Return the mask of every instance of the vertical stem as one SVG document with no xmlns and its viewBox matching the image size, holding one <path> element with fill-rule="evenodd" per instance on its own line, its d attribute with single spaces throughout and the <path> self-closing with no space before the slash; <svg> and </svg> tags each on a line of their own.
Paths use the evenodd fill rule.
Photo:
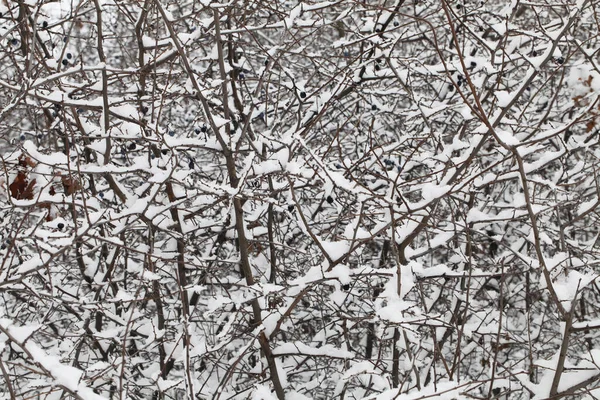
<svg viewBox="0 0 600 400">
<path fill-rule="evenodd" d="M 102 9 L 98 0 L 94 0 L 96 12 L 97 46 L 97 50 L 100 61 L 103 65 L 101 72 L 102 80 L 103 116 L 101 120 L 101 125 L 105 138 L 106 147 L 105 147 L 103 164 L 105 165 L 110 162 L 111 154 L 111 139 L 108 133 L 110 124 L 109 115 L 108 83 L 108 76 L 106 68 L 106 59 L 103 47 L 103 45 Z"/>
</svg>

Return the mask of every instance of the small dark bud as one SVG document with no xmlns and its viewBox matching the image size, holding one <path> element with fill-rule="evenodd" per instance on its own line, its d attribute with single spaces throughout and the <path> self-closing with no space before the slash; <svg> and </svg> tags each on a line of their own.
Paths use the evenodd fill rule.
<svg viewBox="0 0 600 400">
<path fill-rule="evenodd" d="M 194 131 L 196 134 L 200 134 L 201 132 L 200 128 L 195 128 Z"/>
<path fill-rule="evenodd" d="M 48 23 L 47 21 L 43 21 L 42 24 L 42 28 L 44 29 L 48 28 Z"/>
<path fill-rule="evenodd" d="M 67 53 L 66 55 L 67 59 L 72 59 L 72 53 Z"/>
<path fill-rule="evenodd" d="M 288 205 L 288 210 L 289 212 L 293 212 L 294 210 L 294 205 Z"/>
<path fill-rule="evenodd" d="M 299 97 L 303 99 L 306 98 L 306 93 L 303 91 L 301 91 L 299 95 L 301 96 Z"/>
<path fill-rule="evenodd" d="M 266 67 L 269 63 L 269 61 L 267 58 L 264 63 Z"/>
<path fill-rule="evenodd" d="M 206 133 L 207 132 L 207 128 L 204 124 L 200 129 L 202 133 Z"/>
<path fill-rule="evenodd" d="M 350 286 L 349 284 L 345 284 L 343 285 L 342 286 L 342 290 L 346 292 L 350 290 Z"/>
<path fill-rule="evenodd" d="M 102 192 L 98 192 L 98 197 L 103 198 L 104 197 L 104 193 Z"/>
<path fill-rule="evenodd" d="M 129 144 L 128 147 L 129 150 L 135 150 L 136 148 L 137 147 L 135 142 L 133 142 Z"/>
<path fill-rule="evenodd" d="M 175 133 L 173 130 L 170 130 L 168 133 L 169 136 L 173 137 Z"/>
<path fill-rule="evenodd" d="M 394 21 L 393 25 L 396 27 L 398 27 L 400 25 L 398 21 Z"/>
<path fill-rule="evenodd" d="M 162 149 L 161 152 L 163 155 L 167 155 L 169 151 L 168 149 Z"/>
<path fill-rule="evenodd" d="M 330 204 L 332 204 L 334 201 L 333 197 L 331 196 L 327 196 L 326 201 Z"/>
<path fill-rule="evenodd" d="M 21 141 L 25 141 L 26 137 L 25 134 L 21 134 L 19 138 L 20 138 Z"/>
<path fill-rule="evenodd" d="M 190 160 L 188 164 L 189 169 L 194 169 L 194 161 L 192 160 Z"/>
<path fill-rule="evenodd" d="M 558 57 L 556 60 L 557 63 L 559 64 L 563 64 L 565 60 L 563 57 Z"/>
<path fill-rule="evenodd" d="M 477 65 L 477 63 L 475 61 L 471 61 L 470 66 L 472 69 L 476 67 Z"/>
<path fill-rule="evenodd" d="M 377 105 L 373 104 L 371 107 L 372 111 L 374 111 L 378 110 L 378 109 Z"/>
<path fill-rule="evenodd" d="M 60 230 L 62 230 L 64 228 L 64 224 L 61 222 L 57 224 L 57 228 Z"/>
<path fill-rule="evenodd" d="M 534 50 L 533 52 L 532 50 L 532 56 L 535 57 L 539 54 L 536 53 L 538 52 Z"/>
<path fill-rule="evenodd" d="M 62 61 L 62 65 L 65 66 L 67 66 L 69 62 L 68 61 L 67 59 L 63 59 Z"/>
<path fill-rule="evenodd" d="M 146 114 L 149 110 L 147 106 L 142 106 L 141 109 L 142 114 Z"/>
</svg>

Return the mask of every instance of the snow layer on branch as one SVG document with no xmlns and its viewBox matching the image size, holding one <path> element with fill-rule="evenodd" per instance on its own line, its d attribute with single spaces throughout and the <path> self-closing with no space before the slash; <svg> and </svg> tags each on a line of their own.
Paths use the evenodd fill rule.
<svg viewBox="0 0 600 400">
<path fill-rule="evenodd" d="M 273 350 L 273 354 L 278 355 L 286 354 L 287 355 L 302 355 L 323 356 L 335 358 L 350 359 L 354 358 L 355 354 L 352 352 L 336 348 L 331 345 L 324 345 L 320 347 L 312 347 L 297 341 L 296 342 L 283 344 L 277 347 Z"/>
</svg>

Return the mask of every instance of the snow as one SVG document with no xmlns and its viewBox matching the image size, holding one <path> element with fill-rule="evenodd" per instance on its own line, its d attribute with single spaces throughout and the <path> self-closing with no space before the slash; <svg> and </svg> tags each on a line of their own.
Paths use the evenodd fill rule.
<svg viewBox="0 0 600 400">
<path fill-rule="evenodd" d="M 322 240 L 320 243 L 327 257 L 333 261 L 336 261 L 342 258 L 347 254 L 350 249 L 350 244 L 346 242 L 338 242 L 340 241 L 334 242 L 326 241 Z"/>
<path fill-rule="evenodd" d="M 504 146 L 512 147 L 520 144 L 521 142 L 511 133 L 505 130 L 500 129 L 496 129 L 495 132 L 501 144 L 506 145 Z"/>
<path fill-rule="evenodd" d="M 291 343 L 285 343 L 276 347 L 273 351 L 273 354 L 278 355 L 306 355 L 330 357 L 334 358 L 351 359 L 355 357 L 355 353 L 340 349 L 337 348 L 331 345 L 326 344 L 319 347 L 312 347 L 298 341 Z"/>
<path fill-rule="evenodd" d="M 34 271 L 45 265 L 52 258 L 47 254 L 43 253 L 40 255 L 33 255 L 29 260 L 25 261 L 19 266 L 18 273 L 21 274 L 26 274 L 30 272 Z"/>
<path fill-rule="evenodd" d="M 507 91 L 495 91 L 494 94 L 497 98 L 498 102 L 497 101 L 498 106 L 503 107 L 503 108 L 507 106 L 512 102 L 513 98 L 509 92 Z"/>
<path fill-rule="evenodd" d="M 439 382 L 434 385 L 432 384 L 412 393 L 403 393 L 398 389 L 392 389 L 385 391 L 380 394 L 375 395 L 364 398 L 363 400 L 417 400 L 429 398 L 440 400 L 453 400 L 463 398 L 461 395 L 461 389 L 464 389 L 464 386 L 452 381 L 448 381 L 446 382 Z"/>
<path fill-rule="evenodd" d="M 442 197 L 450 191 L 451 187 L 447 185 L 441 185 L 427 184 L 422 187 L 422 194 L 421 192 L 423 198 L 426 202 L 430 202 L 438 198 Z"/>
</svg>

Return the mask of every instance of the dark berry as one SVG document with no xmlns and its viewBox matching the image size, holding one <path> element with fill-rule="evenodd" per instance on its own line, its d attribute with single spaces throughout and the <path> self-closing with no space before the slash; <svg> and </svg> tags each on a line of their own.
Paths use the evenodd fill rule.
<svg viewBox="0 0 600 400">
<path fill-rule="evenodd" d="M 535 57 L 538 55 L 536 51 L 535 50 L 532 52 L 532 56 Z"/>
<path fill-rule="evenodd" d="M 167 150 L 169 149 L 162 149 L 161 152 L 163 155 L 167 155 L 169 151 Z"/>
<path fill-rule="evenodd" d="M 136 148 L 137 147 L 135 142 L 133 142 L 129 144 L 128 147 L 129 150 L 135 150 Z"/>
<path fill-rule="evenodd" d="M 20 140 L 23 141 L 27 138 L 26 137 L 25 134 L 21 134 L 20 136 Z"/>
<path fill-rule="evenodd" d="M 195 128 L 194 131 L 196 134 L 200 134 L 201 132 L 202 131 L 198 128 Z"/>
<path fill-rule="evenodd" d="M 207 128 L 204 124 L 200 129 L 202 133 L 206 133 L 207 132 Z"/>
<path fill-rule="evenodd" d="M 239 73 L 238 77 L 240 80 L 244 80 L 245 78 L 245 74 L 243 73 Z"/>
<path fill-rule="evenodd" d="M 72 59 L 72 54 L 71 53 L 67 53 L 66 55 L 67 59 Z"/>
<path fill-rule="evenodd" d="M 326 201 L 330 204 L 332 204 L 334 200 L 332 196 L 327 196 Z"/>
<path fill-rule="evenodd" d="M 289 212 L 293 212 L 294 210 L 294 205 L 288 205 L 288 210 Z"/>
<path fill-rule="evenodd" d="M 380 67 L 377 63 L 374 67 L 375 71 L 379 71 L 380 69 Z"/>
<path fill-rule="evenodd" d="M 559 64 L 563 64 L 565 60 L 563 57 L 558 57 L 556 60 L 557 63 Z"/>
<path fill-rule="evenodd" d="M 346 284 L 342 285 L 342 290 L 347 292 L 348 291 L 350 290 L 350 286 L 349 284 Z"/>
<path fill-rule="evenodd" d="M 269 63 L 269 61 L 267 58 L 264 63 L 266 67 Z"/>
<path fill-rule="evenodd" d="M 470 68 L 475 68 L 477 65 L 475 61 L 471 61 L 470 66 L 472 67 Z"/>
<path fill-rule="evenodd" d="M 398 27 L 400 25 L 398 21 L 394 21 L 394 23 L 393 23 L 395 27 Z"/>
<path fill-rule="evenodd" d="M 42 28 L 46 29 L 48 27 L 48 23 L 47 21 L 43 21 L 42 24 Z"/>
<path fill-rule="evenodd" d="M 63 59 L 62 61 L 62 65 L 65 66 L 67 66 L 69 62 L 68 61 L 67 59 Z"/>
<path fill-rule="evenodd" d="M 299 95 L 301 96 L 299 97 L 303 99 L 306 98 L 306 93 L 303 91 L 301 91 Z"/>
<path fill-rule="evenodd" d="M 60 230 L 62 230 L 64 228 L 64 224 L 61 222 L 57 224 L 57 228 Z"/>
<path fill-rule="evenodd" d="M 194 169 L 194 161 L 192 160 L 190 160 L 188 164 L 189 169 Z"/>
<path fill-rule="evenodd" d="M 149 110 L 147 106 L 142 106 L 141 109 L 142 114 L 146 114 L 148 111 Z"/>
<path fill-rule="evenodd" d="M 169 136 L 173 137 L 175 133 L 173 130 L 170 130 L 168 133 Z"/>
<path fill-rule="evenodd" d="M 99 192 L 98 195 L 101 199 L 102 198 L 104 197 L 104 193 L 103 192 Z"/>
<path fill-rule="evenodd" d="M 462 5 L 461 7 L 461 4 L 457 4 L 456 6 L 456 10 L 457 8 L 458 10 L 461 9 Z"/>
<path fill-rule="evenodd" d="M 375 111 L 378 109 L 377 105 L 373 104 L 371 107 L 372 110 Z"/>
</svg>

